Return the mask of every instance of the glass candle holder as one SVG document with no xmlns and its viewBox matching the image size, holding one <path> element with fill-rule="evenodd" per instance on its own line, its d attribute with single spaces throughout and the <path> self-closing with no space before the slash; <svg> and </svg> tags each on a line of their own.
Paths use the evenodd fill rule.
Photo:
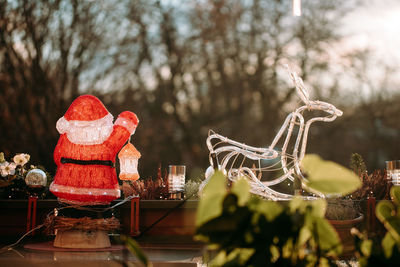
<svg viewBox="0 0 400 267">
<path fill-rule="evenodd" d="M 185 182 L 185 175 L 186 167 L 183 165 L 170 165 L 169 167 L 168 180 L 168 186 L 169 198 L 172 199 L 182 199 L 183 197 L 184 188 Z"/>
<path fill-rule="evenodd" d="M 400 186 L 400 160 L 394 160 L 392 161 L 386 161 L 387 176 L 390 181 L 391 179 L 392 184 L 396 186 Z"/>
</svg>

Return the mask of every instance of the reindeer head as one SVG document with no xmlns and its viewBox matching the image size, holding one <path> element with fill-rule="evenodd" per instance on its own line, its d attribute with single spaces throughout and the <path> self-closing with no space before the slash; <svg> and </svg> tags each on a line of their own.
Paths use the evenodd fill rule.
<svg viewBox="0 0 400 267">
<path fill-rule="evenodd" d="M 306 106 L 308 110 L 318 110 L 326 112 L 332 116 L 330 116 L 331 120 L 337 119 L 335 118 L 342 116 L 343 112 L 337 108 L 333 105 L 329 103 L 317 100 L 310 100 L 309 94 L 307 89 L 304 84 L 302 78 L 298 76 L 296 72 L 291 69 L 288 65 L 286 65 L 294 84 L 295 84 L 297 93 Z"/>
</svg>

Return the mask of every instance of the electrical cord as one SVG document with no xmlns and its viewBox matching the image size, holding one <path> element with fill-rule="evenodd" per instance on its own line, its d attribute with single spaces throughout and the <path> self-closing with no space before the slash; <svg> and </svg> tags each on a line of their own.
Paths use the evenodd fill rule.
<svg viewBox="0 0 400 267">
<path fill-rule="evenodd" d="M 173 212 L 185 204 L 187 201 L 188 200 L 193 197 L 196 193 L 194 193 L 186 198 L 182 201 L 177 204 L 177 205 L 170 209 L 158 219 L 153 223 L 150 226 L 146 227 L 143 231 L 142 230 L 138 236 L 139 237 L 141 236 L 150 230 L 156 225 L 168 216 Z"/>
</svg>

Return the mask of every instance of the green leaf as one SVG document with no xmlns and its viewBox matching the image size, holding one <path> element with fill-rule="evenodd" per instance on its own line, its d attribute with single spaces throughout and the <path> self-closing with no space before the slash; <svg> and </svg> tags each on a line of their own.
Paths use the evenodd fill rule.
<svg viewBox="0 0 400 267">
<path fill-rule="evenodd" d="M 295 196 L 291 201 L 290 199 L 289 206 L 290 212 L 293 213 L 297 210 L 298 210 L 302 213 L 304 213 L 306 208 L 306 203 L 301 197 L 297 196 Z"/>
<path fill-rule="evenodd" d="M 326 211 L 327 204 L 326 200 L 322 199 L 319 199 L 311 201 L 310 200 L 309 205 L 313 206 L 312 207 L 312 212 L 311 210 L 312 215 L 317 217 L 324 218 Z"/>
<path fill-rule="evenodd" d="M 242 177 L 235 181 L 232 187 L 231 192 L 235 194 L 238 198 L 238 202 L 239 206 L 242 206 L 246 204 L 250 197 L 250 186 L 248 182 L 247 182 L 245 178 Z"/>
<path fill-rule="evenodd" d="M 271 262 L 276 262 L 279 258 L 281 256 L 279 250 L 277 246 L 273 245 L 271 245 L 270 248 L 271 258 Z"/>
<path fill-rule="evenodd" d="M 227 255 L 226 251 L 221 251 L 209 262 L 209 266 L 245 266 L 246 261 L 254 254 L 254 249 L 252 249 L 236 248 L 228 254 Z"/>
<path fill-rule="evenodd" d="M 254 253 L 256 251 L 252 248 L 236 248 L 228 255 L 227 260 L 230 261 L 237 260 L 240 265 L 243 266 L 245 266 L 244 265 Z M 229 265 L 232 266 L 238 266 L 236 265 Z"/>
<path fill-rule="evenodd" d="M 210 266 L 221 266 L 226 263 L 227 259 L 226 251 L 222 250 L 223 251 L 219 251 L 219 252 L 209 263 Z"/>
<path fill-rule="evenodd" d="M 371 255 L 372 247 L 373 243 L 372 240 L 363 240 L 361 244 L 360 249 L 363 255 L 366 255 L 364 256 L 369 257 Z"/>
<path fill-rule="evenodd" d="M 239 240 L 245 240 L 246 236 L 246 231 L 245 231 L 250 223 L 252 214 L 247 207 L 241 207 L 237 206 L 237 196 L 233 194 L 230 194 L 225 197 L 223 205 L 224 207 L 223 213 L 219 216 L 210 220 L 198 227 L 196 231 L 197 235 L 196 238 L 199 240 L 206 240 L 207 242 L 219 244 L 229 246 L 237 245 L 237 242 L 242 242 Z"/>
<path fill-rule="evenodd" d="M 385 200 L 378 202 L 377 206 L 376 207 L 376 214 L 378 219 L 383 223 L 389 219 L 392 216 L 395 209 L 394 205 L 389 201 Z"/>
<path fill-rule="evenodd" d="M 299 238 L 298 243 L 301 248 L 312 236 L 309 228 L 307 227 L 302 227 L 299 233 Z"/>
<path fill-rule="evenodd" d="M 271 222 L 273 220 L 279 215 L 283 212 L 284 208 L 279 204 L 277 202 L 271 201 L 262 201 L 258 204 L 257 211 L 258 212 L 259 212 L 265 216 L 267 220 L 267 221 Z"/>
<path fill-rule="evenodd" d="M 327 258 L 321 257 L 320 260 L 318 267 L 329 267 L 331 266 Z"/>
<path fill-rule="evenodd" d="M 382 240 L 382 248 L 386 258 L 390 258 L 393 252 L 393 247 L 395 246 L 396 242 L 392 235 L 391 236 L 390 232 L 387 232 L 385 236 Z"/>
<path fill-rule="evenodd" d="M 305 171 L 307 175 L 308 182 L 306 182 L 306 186 L 313 190 L 320 192 L 327 195 L 331 194 L 335 194 L 345 195 L 353 192 L 361 186 L 361 182 L 359 178 L 355 173 L 348 169 L 334 162 L 330 161 L 326 161 L 322 159 L 317 155 L 313 154 L 309 154 L 304 157 L 301 163 L 303 171 Z"/>
<path fill-rule="evenodd" d="M 314 223 L 316 230 L 316 236 L 317 234 L 316 240 L 322 250 L 327 251 L 329 251 L 335 255 L 339 255 L 342 251 L 342 247 L 339 236 L 333 227 L 326 219 L 317 217 L 314 217 Z"/>
<path fill-rule="evenodd" d="M 397 205 L 399 206 L 400 204 L 400 186 L 393 186 L 390 191 L 391 196 L 393 200 L 396 204 Z"/>
<path fill-rule="evenodd" d="M 285 258 L 290 258 L 294 250 L 293 238 L 289 238 L 286 242 L 282 247 L 282 257 Z"/>
<path fill-rule="evenodd" d="M 377 204 L 376 209 L 376 214 L 378 219 L 384 224 L 385 228 L 389 231 L 393 239 L 398 241 L 396 242 L 400 242 L 400 220 L 396 214 L 396 210 L 394 205 L 389 201 L 381 201 Z"/>
<path fill-rule="evenodd" d="M 127 236 L 123 235 L 121 235 L 121 240 L 126 243 L 125 244 L 128 250 L 138 258 L 138 260 L 146 266 L 151 266 L 153 265 L 149 262 L 147 257 L 141 249 L 138 243 L 133 239 Z"/>
<path fill-rule="evenodd" d="M 196 216 L 196 227 L 200 226 L 206 222 L 221 215 L 222 211 L 222 204 L 225 197 L 227 193 L 226 186 L 226 178 L 221 171 L 215 171 L 215 172 L 205 187 L 204 187 L 202 196 L 199 203 Z"/>
</svg>

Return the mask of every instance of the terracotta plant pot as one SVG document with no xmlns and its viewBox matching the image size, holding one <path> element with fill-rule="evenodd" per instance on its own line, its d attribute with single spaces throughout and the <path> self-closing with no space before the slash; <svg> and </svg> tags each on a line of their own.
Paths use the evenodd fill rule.
<svg viewBox="0 0 400 267">
<path fill-rule="evenodd" d="M 338 220 L 329 220 L 329 221 L 333 227 L 334 227 L 338 234 L 341 240 L 343 247 L 343 252 L 341 256 L 341 258 L 346 259 L 348 259 L 352 257 L 355 250 L 354 239 L 354 238 L 351 233 L 351 229 L 354 227 L 359 227 L 362 222 L 364 218 L 364 217 L 361 213 L 360 216 L 354 219 Z"/>
</svg>

